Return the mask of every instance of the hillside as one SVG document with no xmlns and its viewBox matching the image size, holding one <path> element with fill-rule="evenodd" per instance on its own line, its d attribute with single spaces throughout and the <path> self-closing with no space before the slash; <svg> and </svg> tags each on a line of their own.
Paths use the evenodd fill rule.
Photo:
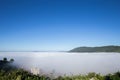
<svg viewBox="0 0 120 80">
<path fill-rule="evenodd" d="M 71 50 L 68 52 L 120 52 L 120 46 L 103 46 L 99 47 L 78 47 Z"/>
<path fill-rule="evenodd" d="M 15 66 L 13 65 L 9 65 L 13 63 L 13 59 L 12 59 L 9 61 L 7 61 L 7 58 L 2 59 L 4 60 L 0 60 L 0 80 L 120 80 L 120 72 L 118 72 L 111 74 L 105 75 L 97 74 L 93 72 L 89 73 L 85 75 L 76 75 L 72 76 L 74 75 L 70 76 L 59 76 L 55 78 L 52 74 L 52 77 L 48 77 L 47 75 L 42 75 L 38 74 L 40 75 L 35 75 L 31 73 L 30 72 L 20 68 L 15 68 Z"/>
<path fill-rule="evenodd" d="M 113 74 L 105 75 L 97 74 L 93 72 L 91 73 L 86 74 L 88 75 L 81 75 L 67 76 L 59 76 L 55 78 L 54 79 L 54 75 L 52 79 L 52 77 L 48 77 L 47 75 L 42 75 L 38 74 L 40 75 L 35 75 L 31 73 L 30 72 L 23 69 L 18 68 L 14 68 L 16 67 L 12 65 L 9 65 L 13 63 L 13 59 L 12 59 L 9 61 L 7 61 L 7 58 L 2 59 L 4 60 L 0 60 L 0 80 L 120 80 L 120 72 L 117 72 Z"/>
</svg>

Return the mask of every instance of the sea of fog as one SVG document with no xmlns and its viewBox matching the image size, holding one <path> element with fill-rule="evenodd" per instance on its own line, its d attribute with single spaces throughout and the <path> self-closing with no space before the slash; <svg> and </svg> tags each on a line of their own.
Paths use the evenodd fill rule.
<svg viewBox="0 0 120 80">
<path fill-rule="evenodd" d="M 85 74 L 90 72 L 94 72 L 104 74 L 113 73 L 119 71 L 120 71 L 120 53 L 75 53 L 59 52 L 0 52 L 0 59 L 4 58 L 2 57 L 7 57 L 8 59 L 13 58 L 15 60 L 14 64 L 19 66 L 27 70 L 30 70 L 32 68 L 39 68 L 41 73 L 52 73 L 60 75 L 65 75 L 63 74 L 69 75 L 73 74 L 74 75 L 81 74 Z"/>
</svg>

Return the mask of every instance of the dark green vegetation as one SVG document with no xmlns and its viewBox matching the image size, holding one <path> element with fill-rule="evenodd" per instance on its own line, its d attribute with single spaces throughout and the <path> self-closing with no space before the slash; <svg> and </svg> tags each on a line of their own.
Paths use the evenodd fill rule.
<svg viewBox="0 0 120 80">
<path fill-rule="evenodd" d="M 15 67 L 11 64 L 15 61 L 12 59 L 9 61 L 7 61 L 7 58 L 2 59 L 4 60 L 0 60 L 0 80 L 120 80 L 120 72 L 118 72 L 116 73 L 103 76 L 99 74 L 94 73 L 90 73 L 86 75 L 82 75 L 70 76 L 60 76 L 56 78 L 52 79 L 51 78 L 44 75 L 34 75 L 31 73 L 25 70 L 18 68 Z"/>
<path fill-rule="evenodd" d="M 14 59 L 10 59 L 10 61 L 7 60 L 7 58 L 3 58 L 3 60 L 0 60 L 0 70 L 8 71 L 16 69 L 18 67 L 12 66 L 12 64 L 14 61 Z"/>
<path fill-rule="evenodd" d="M 120 46 L 103 46 L 99 47 L 78 47 L 71 50 L 68 52 L 120 52 Z"/>
</svg>

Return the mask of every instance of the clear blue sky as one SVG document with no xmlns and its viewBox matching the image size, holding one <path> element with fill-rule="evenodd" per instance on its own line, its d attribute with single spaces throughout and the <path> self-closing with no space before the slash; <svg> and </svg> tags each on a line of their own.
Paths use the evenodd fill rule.
<svg viewBox="0 0 120 80">
<path fill-rule="evenodd" d="M 92 46 L 113 45 L 120 45 L 120 0 L 0 0 L 0 50 L 52 50 L 67 50 L 80 46 Z"/>
</svg>

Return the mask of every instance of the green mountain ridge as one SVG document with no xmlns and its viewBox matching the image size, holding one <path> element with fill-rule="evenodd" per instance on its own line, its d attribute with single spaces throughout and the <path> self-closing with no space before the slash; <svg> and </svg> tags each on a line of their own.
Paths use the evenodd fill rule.
<svg viewBox="0 0 120 80">
<path fill-rule="evenodd" d="M 98 47 L 78 47 L 71 50 L 68 52 L 120 52 L 120 46 L 102 46 Z"/>
</svg>

